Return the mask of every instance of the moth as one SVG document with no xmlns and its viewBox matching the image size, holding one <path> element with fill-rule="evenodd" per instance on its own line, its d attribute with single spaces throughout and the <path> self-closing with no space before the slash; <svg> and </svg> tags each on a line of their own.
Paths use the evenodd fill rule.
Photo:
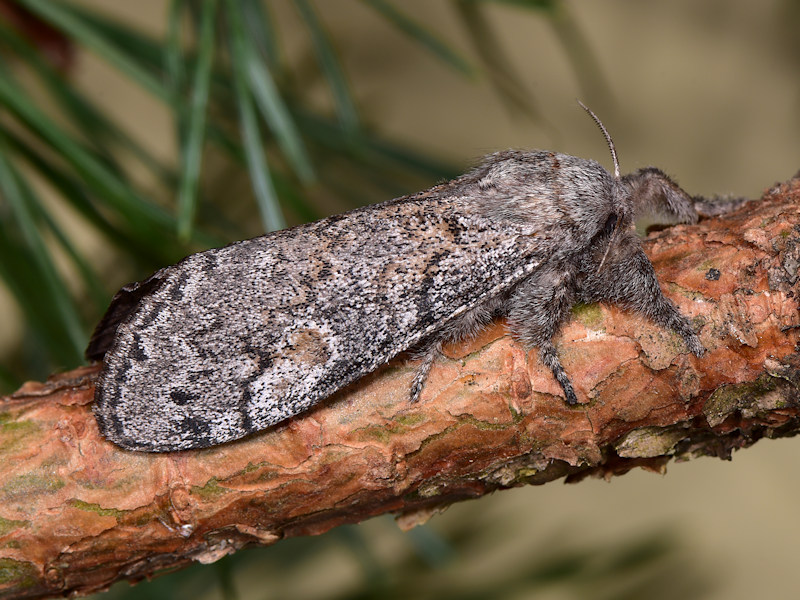
<svg viewBox="0 0 800 600">
<path fill-rule="evenodd" d="M 697 222 L 696 201 L 660 170 L 649 167 L 621 177 L 614 143 L 597 116 L 584 106 L 605 135 L 614 162 L 614 176 L 595 161 L 548 151 L 504 151 L 491 154 L 470 172 L 422 192 L 192 255 L 120 290 L 94 332 L 86 356 L 103 362 L 94 409 L 102 434 L 125 449 L 158 452 L 203 448 L 238 439 L 298 415 L 407 350 L 422 357 L 408 395 L 416 402 L 443 343 L 471 337 L 495 317 L 505 317 L 512 334 L 528 348 L 537 347 L 539 358 L 552 372 L 570 405 L 579 402 L 551 341 L 576 303 L 612 302 L 639 313 L 682 337 L 688 350 L 699 357 L 705 351 L 689 322 L 664 295 L 632 225 L 639 214 L 658 212 L 677 223 Z"/>
</svg>

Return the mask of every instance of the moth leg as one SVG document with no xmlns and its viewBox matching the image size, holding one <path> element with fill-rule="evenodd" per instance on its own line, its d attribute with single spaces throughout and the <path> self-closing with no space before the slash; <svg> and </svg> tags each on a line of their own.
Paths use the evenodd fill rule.
<svg viewBox="0 0 800 600">
<path fill-rule="evenodd" d="M 574 405 L 578 404 L 578 400 L 571 382 L 559 360 L 555 347 L 549 339 L 538 346 L 540 361 L 551 370 L 555 378 L 561 386 L 564 392 L 566 401 L 569 405 Z"/>
<path fill-rule="evenodd" d="M 433 364 L 436 358 L 441 353 L 442 341 L 437 340 L 424 347 L 417 355 L 422 361 L 418 368 L 411 385 L 410 394 L 410 402 L 415 404 L 418 400 L 424 387 Z"/>
<path fill-rule="evenodd" d="M 694 196 L 692 200 L 696 211 L 701 218 L 709 218 L 726 214 L 734 211 L 750 201 L 749 198 L 733 196 L 716 196 L 710 197 L 698 196 Z"/>
<path fill-rule="evenodd" d="M 415 355 L 422 360 L 413 380 L 410 393 L 410 399 L 412 403 L 417 402 L 426 382 L 432 366 L 437 356 L 441 354 L 441 350 L 444 343 L 457 342 L 466 339 L 474 338 L 492 319 L 497 312 L 501 310 L 504 298 L 496 297 L 484 302 L 468 311 L 444 327 L 438 334 L 438 338 L 421 346 L 421 350 Z"/>
<path fill-rule="evenodd" d="M 647 167 L 624 176 L 621 180 L 629 189 L 629 196 L 633 212 L 632 219 L 636 220 L 639 216 L 648 215 L 661 219 L 667 224 L 672 223 L 696 223 L 698 219 L 698 214 L 695 207 L 694 199 L 690 196 L 662 171 L 654 167 Z"/>
<path fill-rule="evenodd" d="M 699 357 L 705 353 L 705 349 L 692 327 L 688 319 L 680 313 L 676 306 L 662 294 L 659 288 L 653 289 L 648 286 L 629 295 L 627 299 L 621 299 L 619 303 L 647 317 L 654 322 L 679 334 L 684 340 L 689 350 L 694 354 Z"/>
<path fill-rule="evenodd" d="M 679 312 L 676 306 L 668 299 L 662 293 L 652 265 L 632 232 L 619 240 L 608 259 L 600 270 L 585 270 L 589 272 L 579 286 L 580 298 L 583 302 L 609 301 L 644 315 L 657 324 L 672 330 L 681 335 L 690 351 L 700 357 L 706 351 L 687 318 Z"/>
<path fill-rule="evenodd" d="M 543 273 L 521 284 L 509 300 L 508 318 L 510 327 L 515 336 L 528 348 L 538 347 L 540 361 L 549 368 L 563 389 L 567 403 L 574 405 L 579 403 L 574 389 L 560 361 L 552 339 L 568 316 L 574 301 L 574 287 L 572 273 L 565 269 L 553 269 Z"/>
<path fill-rule="evenodd" d="M 709 218 L 726 214 L 734 211 L 749 201 L 748 198 L 733 196 L 690 196 L 662 171 L 653 167 L 647 167 L 622 177 L 622 182 L 628 186 L 630 193 L 630 199 L 633 210 L 633 221 L 644 214 L 664 219 L 666 223 L 696 223 L 698 218 Z"/>
</svg>

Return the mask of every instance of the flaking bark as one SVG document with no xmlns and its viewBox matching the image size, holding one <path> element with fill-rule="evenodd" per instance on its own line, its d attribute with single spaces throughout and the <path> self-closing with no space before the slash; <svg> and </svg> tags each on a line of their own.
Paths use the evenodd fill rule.
<svg viewBox="0 0 800 600">
<path fill-rule="evenodd" d="M 403 356 L 302 416 L 245 440 L 206 450 L 157 455 L 122 451 L 101 437 L 91 410 L 97 366 L 85 367 L 25 386 L 0 404 L 0 598 L 38 598 L 98 591 L 121 579 L 138 580 L 164 568 L 213 561 L 246 545 L 274 543 L 285 537 L 318 534 L 338 525 L 392 511 L 404 529 L 424 521 L 440 507 L 504 488 L 593 475 L 611 477 L 637 466 L 662 472 L 669 460 L 708 455 L 724 458 L 764 437 L 792 436 L 800 430 L 800 334 L 798 268 L 800 260 L 800 178 L 776 187 L 730 216 L 654 233 L 644 245 L 665 292 L 692 321 L 708 351 L 700 360 L 687 354 L 681 339 L 641 318 L 608 306 L 581 306 L 557 340 L 564 365 L 586 405 L 568 408 L 550 372 L 508 336 L 499 322 L 471 343 L 445 349 L 447 358 L 436 362 L 419 404 L 406 402 L 416 363 Z"/>
</svg>

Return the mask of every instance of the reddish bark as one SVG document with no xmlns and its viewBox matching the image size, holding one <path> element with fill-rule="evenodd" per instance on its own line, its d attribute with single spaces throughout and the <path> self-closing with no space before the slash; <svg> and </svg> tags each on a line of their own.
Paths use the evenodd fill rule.
<svg viewBox="0 0 800 600">
<path fill-rule="evenodd" d="M 0 404 L 0 598 L 35 598 L 100 590 L 120 579 L 139 579 L 164 568 L 213 561 L 248 544 L 269 544 L 289 536 L 310 535 L 386 512 L 396 512 L 403 528 L 426 520 L 438 507 L 511 486 L 542 483 L 566 476 L 573 481 L 589 475 L 613 476 L 637 466 L 661 471 L 670 459 L 708 455 L 726 457 L 763 437 L 793 436 L 798 430 L 800 367 L 797 266 L 800 261 L 800 178 L 777 187 L 732 215 L 653 234 L 645 244 L 666 294 L 693 320 L 709 353 L 699 359 L 687 354 L 680 338 L 640 318 L 607 306 L 581 307 L 558 339 L 559 352 L 585 406 L 565 406 L 559 388 L 532 351 L 527 356 L 498 323 L 473 342 L 446 349 L 447 359 L 438 361 L 418 405 L 405 401 L 415 363 L 399 359 L 301 417 L 246 440 L 206 450 L 159 455 L 124 452 L 100 437 L 90 409 L 97 367 L 80 368 L 42 383 L 29 383 Z"/>
</svg>

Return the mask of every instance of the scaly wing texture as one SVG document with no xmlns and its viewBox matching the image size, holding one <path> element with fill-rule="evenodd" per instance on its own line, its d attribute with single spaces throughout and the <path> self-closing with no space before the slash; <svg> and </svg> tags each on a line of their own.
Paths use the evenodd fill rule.
<svg viewBox="0 0 800 600">
<path fill-rule="evenodd" d="M 166 451 L 205 447 L 240 438 L 296 415 L 404 351 L 425 340 L 481 301 L 503 292 L 536 269 L 543 258 L 543 241 L 506 222 L 502 225 L 464 210 L 464 196 L 435 193 L 433 190 L 191 256 L 157 273 L 156 280 L 133 308 L 112 306 L 108 312 L 127 315 L 116 327 L 115 340 L 104 356 L 105 368 L 98 387 L 96 413 L 103 433 L 114 442 L 131 450 Z"/>
</svg>

